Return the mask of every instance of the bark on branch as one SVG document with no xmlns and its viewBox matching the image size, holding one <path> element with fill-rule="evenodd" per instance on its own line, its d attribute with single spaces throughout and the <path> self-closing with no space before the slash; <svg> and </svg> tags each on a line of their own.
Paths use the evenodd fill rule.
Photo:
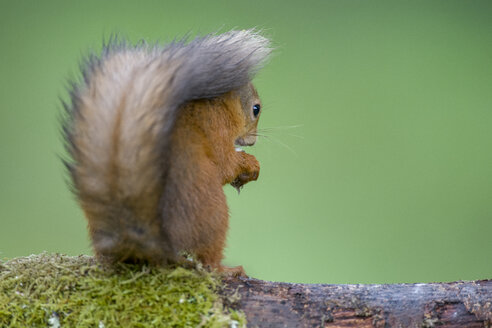
<svg viewBox="0 0 492 328">
<path fill-rule="evenodd" d="M 278 283 L 242 278 L 226 278 L 223 294 L 230 299 L 238 299 L 231 296 L 238 292 L 240 298 L 231 305 L 245 312 L 250 327 L 402 327 L 464 327 L 471 328 L 492 326 L 492 280 L 464 282 L 417 284 L 369 285 L 335 285 Z"/>
</svg>

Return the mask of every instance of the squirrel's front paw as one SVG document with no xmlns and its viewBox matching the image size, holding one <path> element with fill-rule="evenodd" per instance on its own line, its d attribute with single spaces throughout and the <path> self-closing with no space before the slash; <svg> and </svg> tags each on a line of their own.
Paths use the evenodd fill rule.
<svg viewBox="0 0 492 328">
<path fill-rule="evenodd" d="M 242 171 L 230 184 L 239 192 L 242 187 L 247 183 L 251 181 L 255 181 L 258 179 L 260 167 L 258 162 L 254 156 L 244 153 L 243 152 L 242 167 Z"/>
<path fill-rule="evenodd" d="M 260 172 L 253 172 L 251 173 L 243 173 L 238 176 L 231 184 L 239 193 L 240 189 L 248 182 L 257 180 L 259 173 Z"/>
</svg>

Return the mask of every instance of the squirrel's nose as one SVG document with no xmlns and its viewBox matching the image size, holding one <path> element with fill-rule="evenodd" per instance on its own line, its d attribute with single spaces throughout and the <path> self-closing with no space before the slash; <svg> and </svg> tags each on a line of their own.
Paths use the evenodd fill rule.
<svg viewBox="0 0 492 328">
<path fill-rule="evenodd" d="M 256 136 L 252 135 L 245 135 L 247 136 L 240 137 L 235 140 L 235 145 L 242 146 L 251 146 L 255 144 L 256 142 Z"/>
</svg>

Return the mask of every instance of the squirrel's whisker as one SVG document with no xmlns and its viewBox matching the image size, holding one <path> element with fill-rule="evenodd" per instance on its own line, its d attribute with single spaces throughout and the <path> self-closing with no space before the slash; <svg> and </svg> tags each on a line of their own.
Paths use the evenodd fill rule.
<svg viewBox="0 0 492 328">
<path fill-rule="evenodd" d="M 265 132 L 269 133 L 274 132 L 281 132 L 282 134 L 294 137 L 301 139 L 304 139 L 304 137 L 300 135 L 288 133 L 279 130 L 284 130 L 302 127 L 304 125 L 295 125 L 291 126 L 270 127 L 258 129 L 259 132 Z"/>
<path fill-rule="evenodd" d="M 298 128 L 303 126 L 303 124 L 298 124 L 300 125 L 283 126 L 271 127 L 267 127 L 259 129 L 259 130 L 263 131 L 264 130 L 280 130 L 291 129 Z"/>
<path fill-rule="evenodd" d="M 279 140 L 274 138 L 271 136 L 261 135 L 267 140 L 272 141 L 287 149 L 295 155 L 298 156 L 298 155 L 295 150 L 294 151 L 291 147 Z"/>
</svg>

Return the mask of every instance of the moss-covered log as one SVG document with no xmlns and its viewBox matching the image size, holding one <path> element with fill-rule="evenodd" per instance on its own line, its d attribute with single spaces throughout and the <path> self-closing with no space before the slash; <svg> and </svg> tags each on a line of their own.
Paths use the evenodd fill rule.
<svg viewBox="0 0 492 328">
<path fill-rule="evenodd" d="M 446 283 L 379 285 L 327 285 L 278 283 L 242 278 L 226 278 L 221 281 L 219 276 L 199 268 L 192 270 L 181 268 L 156 268 L 146 266 L 122 265 L 110 268 L 103 268 L 90 256 L 71 257 L 59 255 L 42 254 L 0 262 L 0 327 L 96 327 L 100 328 L 117 327 L 222 327 L 231 328 L 244 327 L 244 313 L 250 327 L 481 327 L 492 327 L 492 280 Z"/>
<path fill-rule="evenodd" d="M 118 265 L 110 267 L 102 267 L 90 256 L 71 257 L 55 254 L 41 254 L 0 262 L 0 327 L 33 327 L 54 328 L 75 327 L 80 328 L 145 327 L 203 327 L 220 328 L 245 327 L 244 315 L 224 306 L 216 291 L 221 288 L 220 277 L 216 274 L 211 274 L 198 266 L 193 270 L 180 267 L 172 268 L 161 268 L 138 265 Z"/>
<path fill-rule="evenodd" d="M 368 285 L 344 285 L 298 284 L 268 282 L 253 279 L 227 278 L 225 282 L 226 288 L 223 294 L 228 295 L 235 293 L 240 297 L 235 306 L 246 314 L 248 325 L 255 327 L 413 327 L 460 327 L 473 328 L 492 326 L 492 280 L 447 283 Z"/>
</svg>

